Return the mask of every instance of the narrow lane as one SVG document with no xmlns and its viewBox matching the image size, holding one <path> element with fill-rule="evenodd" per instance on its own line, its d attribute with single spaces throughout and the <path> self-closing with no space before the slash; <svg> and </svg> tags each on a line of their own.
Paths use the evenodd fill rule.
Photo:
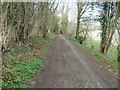
<svg viewBox="0 0 120 90">
<path fill-rule="evenodd" d="M 70 41 L 66 39 L 61 35 L 56 35 L 56 37 L 52 48 L 52 52 L 49 57 L 48 59 L 47 66 L 42 70 L 38 76 L 34 86 L 32 87 L 37 88 L 117 88 L 117 80 L 116 80 L 113 78 L 108 76 L 100 71 L 101 70 L 97 68 L 96 65 L 91 62 L 93 58 L 94 60 L 95 58 L 91 55 L 89 55 L 74 44 Z"/>
</svg>

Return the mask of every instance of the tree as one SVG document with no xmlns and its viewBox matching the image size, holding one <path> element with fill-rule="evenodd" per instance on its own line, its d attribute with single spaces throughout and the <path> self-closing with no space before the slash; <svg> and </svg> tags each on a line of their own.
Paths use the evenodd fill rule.
<svg viewBox="0 0 120 90">
<path fill-rule="evenodd" d="M 117 5 L 115 16 L 115 23 L 117 28 L 118 34 L 118 47 L 117 45 L 118 52 L 118 56 L 117 59 L 119 63 L 120 61 L 120 21 L 117 20 L 120 20 L 119 17 L 120 19 L 120 2 L 118 2 Z"/>
<path fill-rule="evenodd" d="M 54 2 L 55 2 L 56 1 L 51 2 L 41 2 L 37 3 L 31 2 L 8 2 L 4 2 L 1 6 L 0 18 L 1 17 L 2 17 L 1 22 L 1 31 L 2 43 L 1 47 L 2 51 L 7 50 L 10 48 L 11 44 L 15 43 L 19 43 L 19 45 L 25 44 L 24 45 L 31 43 L 30 42 L 31 37 L 42 35 L 45 39 L 47 36 L 47 34 L 50 27 L 51 29 L 50 23 L 52 18 L 50 18 L 52 12 L 53 17 L 54 16 L 56 15 L 54 14 L 57 8 L 57 7 Z M 35 32 L 35 35 L 33 35 L 33 32 Z"/>
<path fill-rule="evenodd" d="M 0 28 L 1 32 L 1 36 L 2 40 L 1 42 L 2 42 L 1 46 L 1 50 L 4 51 L 7 47 L 7 42 L 8 44 L 7 39 L 7 35 L 6 37 L 7 31 L 7 20 L 6 16 L 7 18 L 8 9 L 10 5 L 10 3 L 3 3 L 1 7 L 0 18 L 1 16 L 1 21 L 0 26 L 1 24 L 1 30 Z M 3 9 L 4 8 L 6 9 Z"/>
<path fill-rule="evenodd" d="M 99 20 L 101 24 L 102 29 L 101 38 L 100 50 L 103 54 L 107 53 L 108 50 L 111 44 L 112 38 L 114 34 L 115 30 L 115 25 L 111 23 L 115 22 L 114 21 L 113 19 L 112 21 L 114 9 L 114 4 L 110 2 L 103 2 L 102 10 L 100 11 L 102 11 L 100 16 L 101 18 Z"/>
<path fill-rule="evenodd" d="M 84 37 L 80 36 L 79 35 L 80 30 L 79 32 L 80 25 L 80 21 L 81 17 L 86 11 L 88 7 L 88 3 L 79 2 L 78 0 L 77 5 L 77 22 L 76 33 L 75 37 L 78 41 L 79 39 L 80 44 L 81 43 L 83 42 L 83 38 Z"/>
<path fill-rule="evenodd" d="M 61 27 L 60 28 L 65 35 L 66 33 L 66 32 L 68 21 L 68 14 L 69 10 L 67 5 L 66 8 L 64 4 L 61 11 L 61 17 L 60 21 Z"/>
<path fill-rule="evenodd" d="M 82 43 L 87 39 L 88 33 L 90 30 L 88 29 L 90 22 L 89 24 L 87 20 L 82 20 L 82 23 L 80 25 L 79 38 L 80 39 L 78 39 L 80 44 L 84 44 Z"/>
<path fill-rule="evenodd" d="M 36 28 L 36 29 L 35 33 L 36 31 L 35 35 L 40 35 L 44 37 L 45 39 L 47 37 L 48 31 L 52 31 L 51 30 L 54 26 L 51 24 L 57 20 L 53 18 L 56 17 L 55 12 L 56 14 L 56 10 L 58 6 L 59 5 L 54 3 L 56 2 L 39 2 L 37 5 L 37 13 L 36 18 L 37 16 L 34 28 Z"/>
<path fill-rule="evenodd" d="M 80 22 L 81 16 L 86 12 L 88 5 L 88 3 L 78 2 L 77 3 L 77 22 L 76 33 L 75 38 L 79 40 L 79 34 Z"/>
</svg>

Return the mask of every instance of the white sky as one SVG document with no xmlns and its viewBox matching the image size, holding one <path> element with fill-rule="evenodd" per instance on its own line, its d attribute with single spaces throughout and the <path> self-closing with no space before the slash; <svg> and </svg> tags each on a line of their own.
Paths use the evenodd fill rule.
<svg viewBox="0 0 120 90">
<path fill-rule="evenodd" d="M 64 3 L 66 6 L 69 5 L 69 19 L 68 17 L 69 21 L 76 22 L 77 20 L 77 6 L 75 2 L 64 2 Z M 95 8 L 94 11 L 93 9 L 91 14 L 90 10 L 92 9 L 88 9 L 83 15 L 85 17 L 90 17 L 91 19 L 97 17 L 95 16 L 100 14 L 99 13 L 97 10 L 99 9 Z M 60 16 L 61 16 L 60 13 L 61 7 L 62 9 L 63 2 L 60 2 L 60 4 L 58 8 L 59 13 L 57 14 Z M 91 16 L 89 15 L 92 14 Z M 98 22 L 98 24 L 99 24 L 99 23 Z"/>
</svg>

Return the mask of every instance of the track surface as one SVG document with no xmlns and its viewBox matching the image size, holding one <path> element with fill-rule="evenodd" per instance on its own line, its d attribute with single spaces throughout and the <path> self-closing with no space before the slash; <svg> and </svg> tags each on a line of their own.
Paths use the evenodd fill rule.
<svg viewBox="0 0 120 90">
<path fill-rule="evenodd" d="M 35 78 L 34 81 L 31 82 L 31 87 L 34 88 L 117 88 L 117 81 L 111 74 L 110 76 L 108 72 L 103 71 L 97 67 L 96 63 L 94 63 L 95 58 L 94 57 L 94 56 L 90 54 L 86 51 L 82 49 L 65 38 L 61 35 L 56 35 L 53 45 L 51 50 L 52 50 L 49 56 L 48 60 L 46 64 L 47 64 L 43 69 L 43 70 L 38 73 Z"/>
</svg>

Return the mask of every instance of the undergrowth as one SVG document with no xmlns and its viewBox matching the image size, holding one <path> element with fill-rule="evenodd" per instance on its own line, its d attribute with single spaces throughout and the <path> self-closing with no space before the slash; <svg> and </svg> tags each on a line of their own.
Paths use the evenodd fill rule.
<svg viewBox="0 0 120 90">
<path fill-rule="evenodd" d="M 2 87 L 5 88 L 26 88 L 28 87 L 27 83 L 35 74 L 44 64 L 44 59 L 46 58 L 46 54 L 44 53 L 48 53 L 47 52 L 50 47 L 52 41 L 54 37 L 54 35 L 50 35 L 50 38 L 46 38 L 46 39 L 40 37 L 36 37 L 32 39 L 31 44 L 32 42 L 32 46 L 23 46 L 19 47 L 21 46 L 17 46 L 15 47 L 10 49 L 9 52 L 6 52 L 7 55 L 4 58 L 2 68 Z"/>
</svg>

